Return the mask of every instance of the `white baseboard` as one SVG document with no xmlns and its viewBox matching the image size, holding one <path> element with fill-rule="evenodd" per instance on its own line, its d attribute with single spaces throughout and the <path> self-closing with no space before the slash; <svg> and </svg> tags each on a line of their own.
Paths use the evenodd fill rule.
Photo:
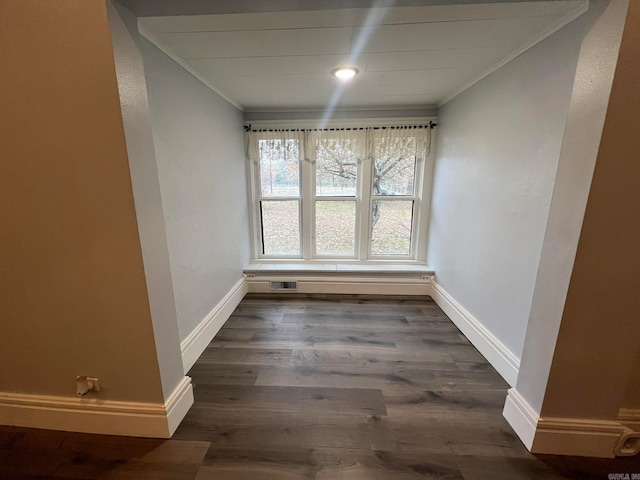
<svg viewBox="0 0 640 480">
<path fill-rule="evenodd" d="M 512 387 L 516 384 L 520 364 L 520 360 L 477 319 L 461 305 L 447 292 L 434 281 L 431 285 L 431 297 L 470 341 Z"/>
<path fill-rule="evenodd" d="M 563 418 L 540 418 L 532 448 L 529 450 L 533 453 L 608 458 L 615 458 L 616 447 L 623 435 L 632 431 L 617 421 Z"/>
<path fill-rule="evenodd" d="M 261 276 L 247 279 L 248 291 L 252 293 L 274 293 L 283 294 L 292 293 L 315 294 L 336 294 L 393 295 L 430 295 L 431 291 L 430 284 L 430 279 L 412 278 L 393 278 L 360 276 L 356 277 L 334 276 L 307 276 L 301 275 L 271 276 Z M 293 290 L 271 290 L 269 281 L 290 282 L 297 281 L 297 288 Z"/>
<path fill-rule="evenodd" d="M 200 323 L 181 343 L 181 348 L 184 372 L 186 374 L 195 363 L 233 312 L 247 292 L 247 281 L 243 278 L 237 282 L 225 296 L 209 313 Z"/>
<path fill-rule="evenodd" d="M 514 430 L 527 449 L 531 450 L 533 443 L 539 418 L 537 414 L 524 398 L 519 393 L 515 388 L 511 388 L 508 392 L 503 412 L 503 415 Z"/>
<path fill-rule="evenodd" d="M 635 431 L 640 431 L 640 409 L 636 409 L 620 408 L 618 415 L 618 421 L 628 427 Z"/>
<path fill-rule="evenodd" d="M 167 418 L 167 422 L 169 438 L 171 437 L 182 421 L 193 404 L 194 400 L 193 387 L 191 381 L 191 377 L 186 376 L 174 390 L 165 403 L 165 407 Z"/>
<path fill-rule="evenodd" d="M 529 451 L 538 454 L 548 454 L 608 458 L 616 457 L 616 448 L 621 442 L 622 436 L 633 431 L 619 421 L 549 417 L 540 417 L 519 393 L 513 387 L 508 393 L 503 412 L 504 416 Z"/>
<path fill-rule="evenodd" d="M 184 416 L 193 403 L 193 392 L 190 378 L 186 376 L 174 390 L 165 404 L 114 401 L 86 398 L 62 397 L 1 392 L 0 397 L 0 424 L 25 427 L 89 433 L 158 438 L 170 438 Z"/>
</svg>

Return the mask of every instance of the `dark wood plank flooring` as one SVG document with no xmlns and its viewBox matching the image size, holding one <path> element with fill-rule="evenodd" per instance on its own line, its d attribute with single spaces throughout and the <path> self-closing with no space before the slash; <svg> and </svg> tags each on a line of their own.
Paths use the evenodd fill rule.
<svg viewBox="0 0 640 480">
<path fill-rule="evenodd" d="M 608 473 L 640 473 L 640 458 L 606 460 L 551 456 L 535 457 L 527 452 L 501 414 L 508 386 L 430 299 L 408 297 L 325 296 L 321 297 L 248 295 L 190 372 L 194 382 L 196 402 L 170 441 L 102 436 L 6 427 L 0 427 L 0 479 L 31 478 L 253 480 L 323 479 L 366 480 L 456 479 L 473 480 L 530 479 L 606 479 Z"/>
</svg>

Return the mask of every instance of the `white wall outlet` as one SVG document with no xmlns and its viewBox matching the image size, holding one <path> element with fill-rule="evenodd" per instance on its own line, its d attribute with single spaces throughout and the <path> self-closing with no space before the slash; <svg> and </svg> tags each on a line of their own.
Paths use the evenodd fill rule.
<svg viewBox="0 0 640 480">
<path fill-rule="evenodd" d="M 91 392 L 97 392 L 100 390 L 99 385 L 99 379 L 95 377 L 81 376 L 77 376 L 76 379 L 77 395 L 81 397 L 88 395 Z"/>
</svg>

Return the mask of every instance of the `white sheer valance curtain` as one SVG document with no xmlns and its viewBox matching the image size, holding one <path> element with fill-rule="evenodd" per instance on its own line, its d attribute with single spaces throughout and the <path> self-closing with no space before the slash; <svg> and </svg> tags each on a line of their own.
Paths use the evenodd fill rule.
<svg viewBox="0 0 640 480">
<path fill-rule="evenodd" d="M 311 130 L 306 132 L 305 140 L 304 159 L 309 162 L 316 163 L 319 156 L 332 156 L 336 158 L 344 158 L 344 162 L 355 163 L 359 163 L 365 160 L 368 156 L 368 131 L 364 129 L 336 129 L 332 130 Z"/>
<path fill-rule="evenodd" d="M 422 159 L 429 155 L 431 143 L 431 129 L 427 125 L 423 126 L 373 127 L 361 128 L 309 129 L 299 129 L 263 130 L 249 131 L 247 135 L 247 158 L 258 164 L 261 149 L 282 150 L 283 154 L 292 155 L 302 153 L 302 160 L 315 164 L 320 154 L 325 155 L 334 154 L 338 157 L 345 157 L 349 163 L 354 162 L 359 163 L 373 158 L 414 156 L 418 159 Z"/>
<path fill-rule="evenodd" d="M 374 129 L 370 130 L 371 139 L 370 144 L 372 155 L 376 158 L 387 156 L 399 156 L 403 157 L 415 155 L 418 158 L 424 158 L 429 155 L 431 140 L 431 128 L 426 127 L 399 127 Z"/>
<path fill-rule="evenodd" d="M 299 150 L 303 144 L 305 132 L 301 130 L 286 130 L 255 131 L 250 131 L 246 133 L 246 155 L 248 160 L 259 163 L 261 154 L 266 152 L 277 153 L 277 156 L 290 159 L 299 158 Z"/>
</svg>

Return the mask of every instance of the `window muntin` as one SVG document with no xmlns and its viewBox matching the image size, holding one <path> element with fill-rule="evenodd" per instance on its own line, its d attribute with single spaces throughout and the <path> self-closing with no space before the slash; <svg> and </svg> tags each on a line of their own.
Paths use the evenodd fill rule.
<svg viewBox="0 0 640 480">
<path fill-rule="evenodd" d="M 396 130 L 372 129 L 313 131 L 260 132 L 251 134 L 249 146 L 255 195 L 254 222 L 257 242 L 255 253 L 257 258 L 271 258 L 381 260 L 416 260 L 426 243 L 424 223 L 426 211 L 422 188 L 425 164 L 430 142 L 430 130 L 405 128 Z M 283 202 L 290 200 L 289 204 L 275 205 L 274 201 Z M 420 247 L 416 242 L 420 234 Z M 284 237 L 277 242 L 278 234 Z"/>
</svg>

